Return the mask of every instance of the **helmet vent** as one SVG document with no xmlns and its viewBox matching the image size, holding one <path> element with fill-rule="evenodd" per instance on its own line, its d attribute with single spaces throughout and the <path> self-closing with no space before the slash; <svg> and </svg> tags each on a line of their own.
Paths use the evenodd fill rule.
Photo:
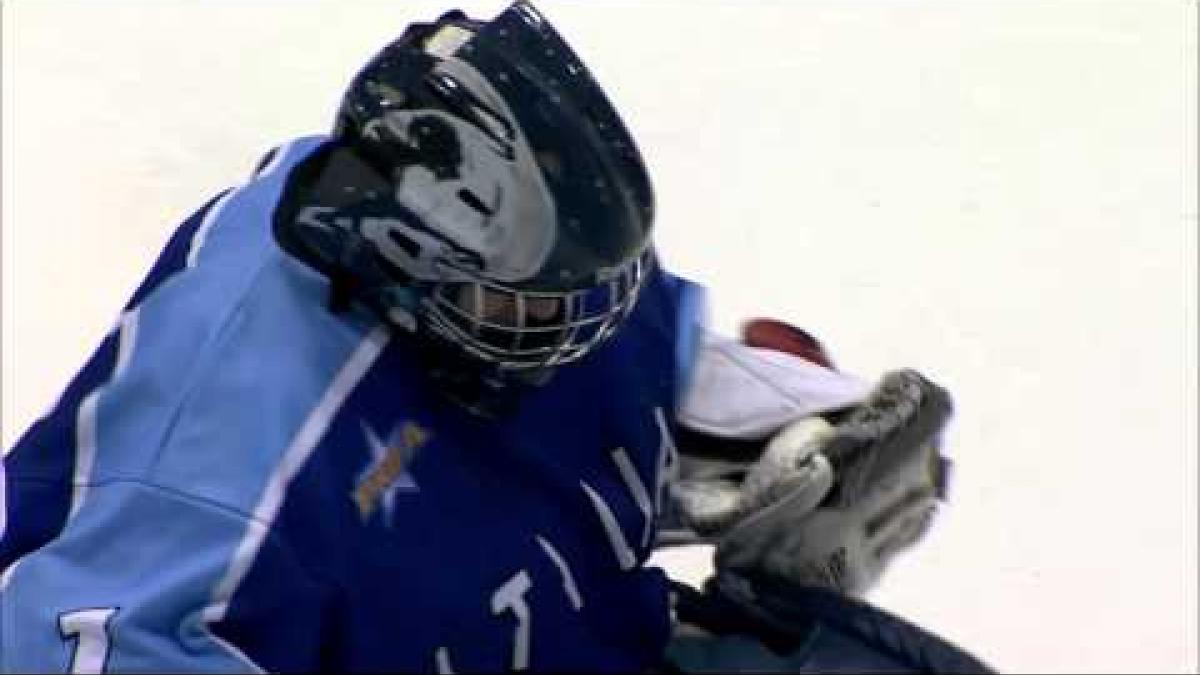
<svg viewBox="0 0 1200 675">
<path fill-rule="evenodd" d="M 394 243 L 403 249 L 406 254 L 415 259 L 419 257 L 420 251 L 420 246 L 417 242 L 395 229 L 389 229 L 386 234 Z"/>
<path fill-rule="evenodd" d="M 458 195 L 462 201 L 472 208 L 485 216 L 490 217 L 494 215 L 493 210 L 488 206 L 476 195 L 468 189 L 464 188 L 458 191 Z"/>
</svg>

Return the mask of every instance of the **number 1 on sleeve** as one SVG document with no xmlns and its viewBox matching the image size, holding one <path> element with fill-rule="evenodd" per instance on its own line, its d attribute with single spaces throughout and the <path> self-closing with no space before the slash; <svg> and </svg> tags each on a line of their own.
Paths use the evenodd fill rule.
<svg viewBox="0 0 1200 675">
<path fill-rule="evenodd" d="M 90 608 L 71 612 L 60 615 L 58 621 L 60 633 L 64 640 L 74 640 L 75 643 L 69 673 L 103 673 L 106 665 L 110 649 L 111 632 L 111 619 L 117 613 L 117 608 Z"/>
</svg>

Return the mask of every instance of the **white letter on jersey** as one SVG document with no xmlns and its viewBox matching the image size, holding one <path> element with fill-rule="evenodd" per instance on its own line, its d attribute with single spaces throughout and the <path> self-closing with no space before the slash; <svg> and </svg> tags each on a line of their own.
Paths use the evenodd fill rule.
<svg viewBox="0 0 1200 675">
<path fill-rule="evenodd" d="M 648 546 L 655 516 L 655 508 L 645 485 L 624 448 L 617 447 L 611 451 L 612 457 L 626 486 L 643 515 L 644 519 L 644 524 L 641 541 L 643 547 Z"/>
<path fill-rule="evenodd" d="M 578 611 L 582 608 L 583 600 L 578 590 L 572 573 L 566 561 L 549 541 L 538 535 L 536 539 L 546 555 L 550 558 L 558 569 L 562 578 L 564 590 L 574 610 Z"/>
<path fill-rule="evenodd" d="M 658 474 L 656 479 L 655 500 L 655 514 L 661 516 L 663 512 L 663 503 L 664 495 L 668 488 L 669 483 L 675 479 L 677 471 L 677 450 L 668 424 L 661 406 L 654 411 L 660 435 L 660 445 L 658 461 Z"/>
<path fill-rule="evenodd" d="M 615 516 L 607 504 L 593 488 L 581 479 L 580 484 L 587 495 L 599 517 L 622 570 L 627 571 L 632 569 L 637 565 L 636 555 L 630 548 Z"/>
<path fill-rule="evenodd" d="M 530 608 L 523 595 L 531 588 L 531 581 L 525 570 L 521 570 L 493 593 L 491 607 L 494 615 L 510 609 L 518 621 L 515 634 L 512 666 L 514 670 L 528 669 L 530 633 Z"/>
<path fill-rule="evenodd" d="M 58 620 L 60 633 L 64 639 L 74 639 L 76 643 L 69 673 L 103 673 L 107 661 L 110 645 L 110 621 L 117 608 L 95 608 L 76 611 L 60 615 Z"/>
</svg>

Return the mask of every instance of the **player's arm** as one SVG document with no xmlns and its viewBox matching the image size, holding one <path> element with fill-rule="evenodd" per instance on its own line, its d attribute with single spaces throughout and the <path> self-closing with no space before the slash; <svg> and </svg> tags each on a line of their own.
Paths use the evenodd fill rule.
<svg viewBox="0 0 1200 675">
<path fill-rule="evenodd" d="M 59 533 L 73 507 L 72 502 L 82 497 L 83 489 L 74 485 L 88 471 L 87 442 L 91 434 L 102 388 L 110 382 L 129 364 L 138 328 L 136 309 L 165 282 L 182 273 L 192 264 L 212 217 L 227 193 L 221 193 L 211 199 L 176 228 L 151 268 L 132 295 L 113 326 L 51 407 L 29 427 L 2 459 L 8 475 L 1 502 L 7 527 L 0 527 L 0 570 L 7 569 L 17 558 L 48 543 Z"/>
<path fill-rule="evenodd" d="M 679 337 L 691 331 L 692 356 L 676 418 L 677 461 L 659 531 L 661 545 L 703 542 L 716 544 L 716 572 L 701 592 L 679 584 L 676 596 L 677 632 L 668 656 L 671 668 L 686 670 L 746 670 L 798 672 L 840 667 L 909 672 L 982 672 L 988 669 L 975 658 L 927 632 L 853 598 L 872 587 L 894 555 L 918 541 L 927 529 L 937 501 L 945 496 L 947 462 L 939 452 L 941 432 L 952 410 L 948 393 L 913 370 L 892 371 L 875 385 L 836 370 L 821 344 L 806 333 L 781 322 L 758 319 L 746 325 L 741 341 L 725 338 L 699 327 L 703 318 L 682 316 Z"/>
<path fill-rule="evenodd" d="M 260 608 L 238 617 L 238 624 L 213 625 L 228 608 L 221 582 L 243 563 L 237 550 L 245 534 L 258 526 L 242 515 L 206 502 L 137 481 L 115 481 L 92 487 L 84 505 L 52 541 L 14 561 L 5 571 L 0 592 L 0 672 L 254 672 L 264 668 L 251 660 L 226 637 L 236 633 L 240 643 L 274 641 L 276 651 L 288 653 L 291 668 L 314 669 L 319 663 L 321 591 L 275 542 L 270 541 L 255 555 L 256 567 L 269 558 L 273 583 L 289 589 L 286 604 Z M 10 485 L 20 487 L 26 478 L 9 474 Z M 16 525 L 23 521 L 21 510 L 16 511 Z"/>
<path fill-rule="evenodd" d="M 220 609 L 220 584 L 238 562 L 238 546 L 247 533 L 261 527 L 241 513 L 149 482 L 133 472 L 134 460 L 149 456 L 138 448 L 153 446 L 153 433 L 139 433 L 121 437 L 113 433 L 118 428 L 149 430 L 154 427 L 157 407 L 143 396 L 159 390 L 150 379 L 138 377 L 138 358 L 129 355 L 133 324 L 126 323 L 107 338 L 53 409 L 30 428 L 3 461 L 5 526 L 0 531 L 0 672 L 211 671 L 246 672 L 259 670 L 240 650 L 210 630 L 210 621 Z M 272 574 L 298 591 L 288 599 L 292 609 L 317 600 L 315 587 L 279 546 L 272 543 L 254 557 L 270 563 Z M 302 623 L 320 612 L 276 610 L 274 617 L 259 617 L 262 635 L 309 634 L 314 645 L 317 628 Z M 294 647 L 295 658 L 315 658 L 301 647 Z M 198 445 L 162 449 L 203 452 Z M 162 372 L 161 377 L 168 380 L 177 373 Z"/>
<path fill-rule="evenodd" d="M 913 370 L 889 372 L 875 385 L 835 369 L 823 346 L 806 332 L 781 322 L 761 319 L 747 323 L 738 341 L 698 328 L 697 345 L 676 419 L 678 459 L 658 540 L 663 544 L 706 542 L 715 544 L 717 576 L 749 584 L 766 581 L 827 588 L 860 596 L 876 582 L 893 555 L 917 542 L 927 529 L 938 500 L 945 495 L 948 462 L 940 454 L 941 433 L 952 411 L 949 393 Z"/>
<path fill-rule="evenodd" d="M 48 413 L 34 423 L 4 458 L 4 525 L 0 534 L 0 672 L 53 672 L 111 670 L 178 671 L 210 670 L 243 672 L 257 668 L 236 644 L 273 656 L 265 668 L 315 669 L 320 628 L 314 624 L 327 595 L 251 513 L 262 490 L 250 477 L 269 469 L 272 448 L 281 447 L 277 436 L 299 424 L 282 418 L 268 424 L 259 412 L 242 410 L 255 393 L 244 388 L 262 380 L 238 376 L 251 371 L 243 361 L 255 358 L 253 348 L 234 355 L 217 347 L 263 339 L 227 317 L 240 306 L 234 296 L 240 280 L 257 269 L 245 238 L 223 237 L 217 219 L 229 193 L 224 193 L 180 226 L 113 329 Z M 316 395 L 284 387 L 300 415 Z M 233 591 L 254 587 L 258 603 L 237 603 Z M 267 583 L 242 577 L 250 565 Z M 239 339 L 218 339 L 236 324 Z"/>
</svg>

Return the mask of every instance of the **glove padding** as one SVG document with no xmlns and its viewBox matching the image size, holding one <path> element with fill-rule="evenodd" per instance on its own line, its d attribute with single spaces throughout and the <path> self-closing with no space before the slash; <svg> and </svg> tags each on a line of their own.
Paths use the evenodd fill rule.
<svg viewBox="0 0 1200 675">
<path fill-rule="evenodd" d="M 732 588 L 757 585 L 819 587 L 860 596 L 875 583 L 894 554 L 912 545 L 926 533 L 938 500 L 944 496 L 948 463 L 938 452 L 939 436 L 953 408 L 949 394 L 911 369 L 889 372 L 863 402 L 842 412 L 800 419 L 774 435 L 760 455 L 750 460 L 690 456 L 681 444 L 680 478 L 670 486 L 677 518 L 703 539 L 715 543 L 717 578 Z"/>
</svg>

